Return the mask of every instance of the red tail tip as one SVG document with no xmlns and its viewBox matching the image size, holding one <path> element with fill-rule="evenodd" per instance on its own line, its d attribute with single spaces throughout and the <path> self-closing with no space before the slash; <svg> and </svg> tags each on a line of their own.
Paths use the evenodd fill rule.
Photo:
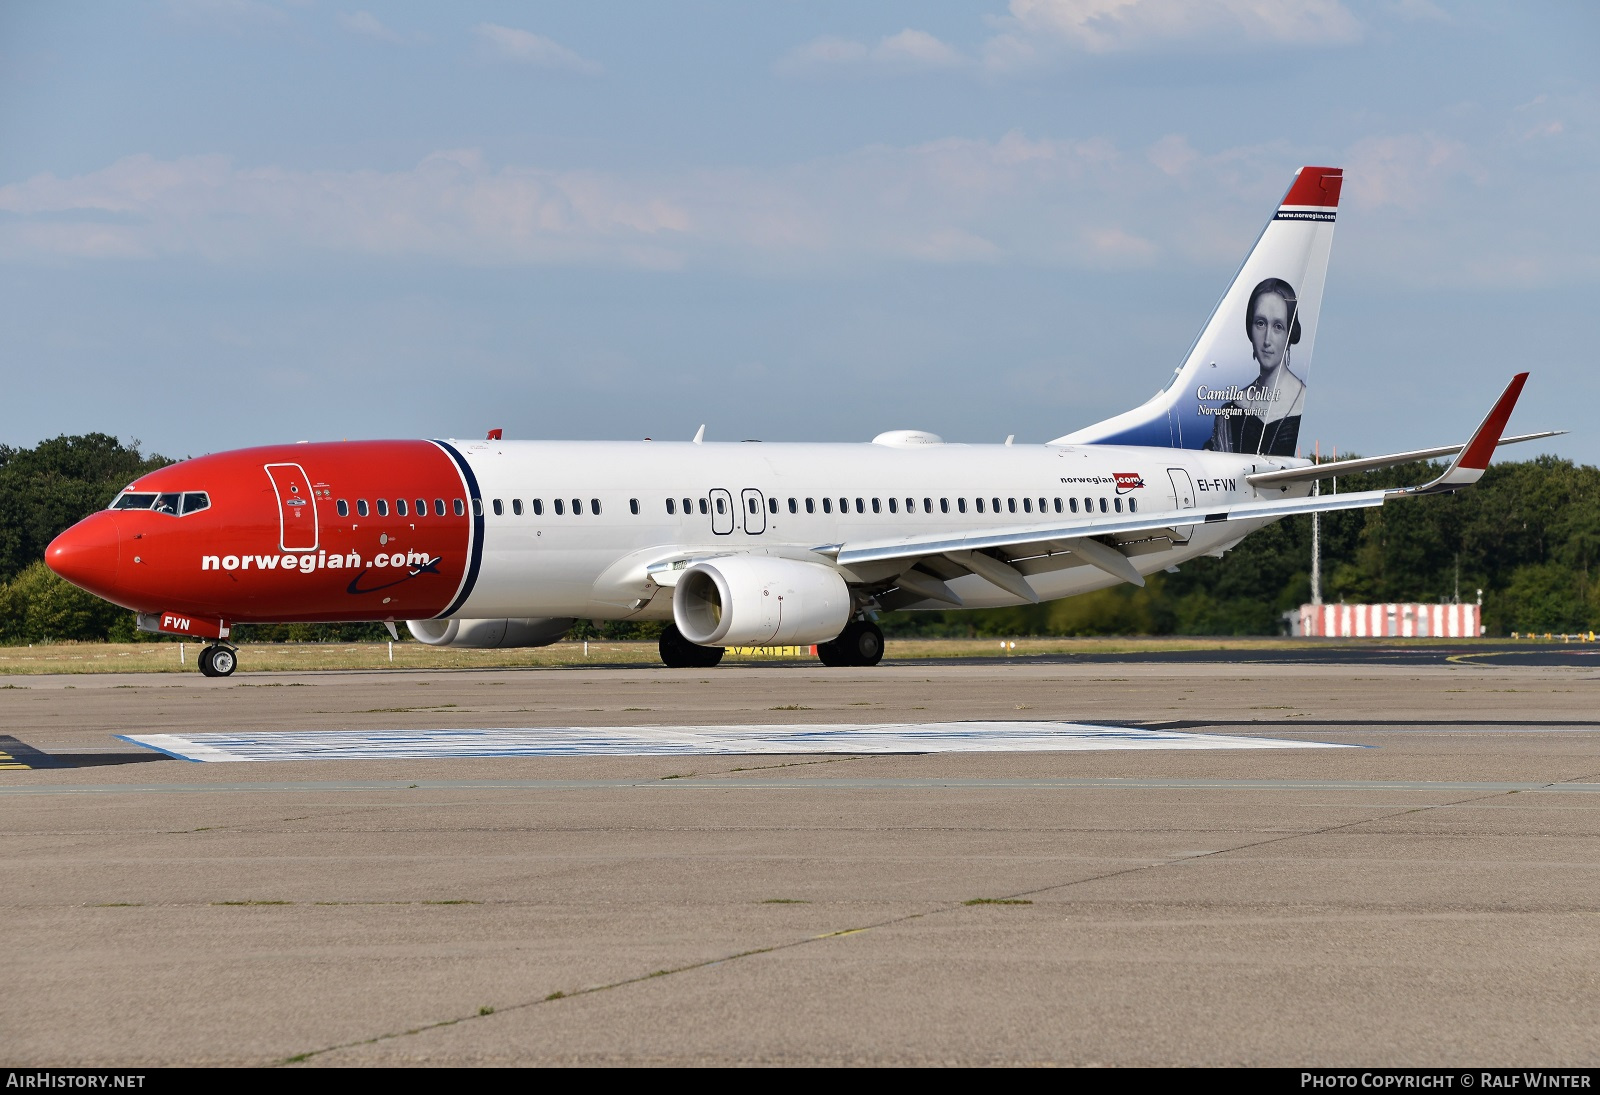
<svg viewBox="0 0 1600 1095">
<path fill-rule="evenodd" d="M 1342 168 L 1332 167 L 1306 166 L 1301 168 L 1281 204 L 1287 206 L 1337 208 L 1342 184 Z"/>
</svg>

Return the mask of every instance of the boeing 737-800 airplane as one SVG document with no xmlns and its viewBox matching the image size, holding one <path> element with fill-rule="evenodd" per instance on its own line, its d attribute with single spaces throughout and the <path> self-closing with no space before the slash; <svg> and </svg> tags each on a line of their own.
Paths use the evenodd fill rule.
<svg viewBox="0 0 1600 1095">
<path fill-rule="evenodd" d="M 281 445 L 206 455 L 148 473 L 48 546 L 47 563 L 72 583 L 138 613 L 141 628 L 210 640 L 199 662 L 204 674 L 227 676 L 237 664 L 229 629 L 243 622 L 331 621 L 402 621 L 427 645 L 534 646 L 558 641 L 576 618 L 668 621 L 659 649 L 667 666 L 714 666 L 727 645 L 814 644 L 828 665 L 875 665 L 884 651 L 876 611 L 1031 604 L 1130 582 L 1202 555 L 1219 555 L 1251 532 L 1287 515 L 1378 506 L 1391 499 L 1455 490 L 1475 482 L 1489 463 L 1527 374 L 1518 374 L 1468 443 L 1318 467 L 1296 453 L 1342 176 L 1337 168 L 1303 167 L 1182 364 L 1160 392 L 1140 407 L 1041 445 L 962 445 L 911 429 L 885 433 L 864 444 L 574 442 L 405 440 Z M 1315 495 L 1317 479 L 1454 454 L 1456 459 L 1433 481 L 1403 490 Z"/>
</svg>

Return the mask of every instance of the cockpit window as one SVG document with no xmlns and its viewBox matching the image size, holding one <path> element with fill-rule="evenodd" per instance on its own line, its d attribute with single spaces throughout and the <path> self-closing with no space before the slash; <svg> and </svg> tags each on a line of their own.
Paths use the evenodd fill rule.
<svg viewBox="0 0 1600 1095">
<path fill-rule="evenodd" d="M 209 508 L 209 496 L 203 492 L 165 492 L 159 493 L 126 491 L 117 497 L 109 507 L 114 510 L 145 510 L 177 516 L 184 515 Z"/>
</svg>

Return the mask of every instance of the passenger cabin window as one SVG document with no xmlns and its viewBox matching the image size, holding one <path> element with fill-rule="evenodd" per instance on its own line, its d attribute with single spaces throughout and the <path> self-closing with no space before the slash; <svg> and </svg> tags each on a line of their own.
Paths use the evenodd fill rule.
<svg viewBox="0 0 1600 1095">
<path fill-rule="evenodd" d="M 445 516 L 446 512 L 445 501 L 441 498 L 434 499 L 434 509 L 435 515 L 441 517 Z"/>
<path fill-rule="evenodd" d="M 558 498 L 553 500 L 554 513 L 557 515 L 564 515 L 564 503 L 562 499 Z"/>
<path fill-rule="evenodd" d="M 465 511 L 463 500 L 459 498 L 453 499 L 453 511 L 456 516 L 463 516 Z"/>
<path fill-rule="evenodd" d="M 523 503 L 521 499 L 513 499 L 511 503 L 513 515 L 519 516 L 523 516 Z"/>
<path fill-rule="evenodd" d="M 700 498 L 698 501 L 698 510 L 701 515 L 708 515 L 709 510 L 708 502 L 706 498 Z"/>
<path fill-rule="evenodd" d="M 415 513 L 417 517 L 426 516 L 428 512 L 428 507 L 425 499 L 419 498 L 415 500 Z"/>
<path fill-rule="evenodd" d="M 881 512 L 880 498 L 874 497 L 871 502 L 872 511 L 876 514 Z M 858 498 L 858 511 L 860 501 Z"/>
<path fill-rule="evenodd" d="M 985 502 L 983 498 L 979 497 L 974 500 L 974 504 L 977 512 L 981 513 L 985 512 Z"/>
<path fill-rule="evenodd" d="M 960 513 L 965 513 L 967 510 L 967 503 L 965 497 L 957 498 L 957 508 Z"/>
<path fill-rule="evenodd" d="M 905 511 L 908 513 L 915 513 L 915 502 L 914 498 L 908 497 L 905 500 Z"/>
<path fill-rule="evenodd" d="M 815 500 L 809 497 L 805 499 L 805 509 L 808 514 L 815 514 Z"/>
<path fill-rule="evenodd" d="M 791 514 L 796 514 L 798 511 L 798 506 L 797 499 L 793 497 L 788 499 L 788 509 Z"/>
<path fill-rule="evenodd" d="M 1115 498 L 1113 501 L 1116 512 L 1120 513 L 1123 509 L 1122 498 Z"/>
<path fill-rule="evenodd" d="M 949 513 L 949 502 L 948 498 L 940 498 L 940 508 L 942 513 Z"/>
<path fill-rule="evenodd" d="M 839 498 L 839 510 L 841 514 L 849 512 L 849 502 L 847 498 Z"/>
<path fill-rule="evenodd" d="M 471 500 L 472 508 L 473 517 L 482 517 L 483 513 L 482 498 L 476 497 Z"/>
<path fill-rule="evenodd" d="M 640 504 L 638 499 L 630 499 L 630 512 L 634 515 L 638 515 L 640 511 Z"/>
<path fill-rule="evenodd" d="M 1032 500 L 1024 497 L 1023 502 L 1024 512 L 1032 512 Z"/>
<path fill-rule="evenodd" d="M 583 514 L 583 512 L 581 499 L 574 498 L 572 500 L 572 512 L 575 516 Z"/>
<path fill-rule="evenodd" d="M 590 501 L 591 508 L 590 512 L 596 516 L 601 515 L 602 509 L 600 500 L 596 498 L 592 498 Z"/>
<path fill-rule="evenodd" d="M 1099 500 L 1099 508 L 1101 513 L 1106 513 L 1108 510 L 1106 497 L 1101 497 Z"/>
<path fill-rule="evenodd" d="M 357 499 L 357 512 L 359 516 L 364 517 L 369 516 L 369 506 L 367 500 L 363 499 Z"/>
<path fill-rule="evenodd" d="M 408 515 L 408 511 L 407 502 L 404 498 L 396 499 L 396 514 L 403 517 Z"/>
<path fill-rule="evenodd" d="M 769 512 L 775 514 L 779 512 L 779 500 L 775 497 L 769 497 L 768 502 Z M 791 505 L 793 504 L 791 499 Z"/>
<path fill-rule="evenodd" d="M 388 503 L 386 499 L 381 498 L 376 500 L 376 510 L 378 516 L 383 517 L 388 515 Z"/>
<path fill-rule="evenodd" d="M 758 503 L 756 499 L 752 497 L 747 499 L 747 508 L 750 514 L 756 514 L 758 511 Z"/>
<path fill-rule="evenodd" d="M 1047 499 L 1041 497 L 1038 500 L 1038 509 L 1041 514 L 1047 511 Z"/>
<path fill-rule="evenodd" d="M 499 516 L 503 515 L 503 511 L 504 509 L 502 500 L 498 498 L 492 500 L 492 508 L 494 515 Z"/>
<path fill-rule="evenodd" d="M 1059 513 L 1063 512 L 1063 507 L 1062 500 L 1059 496 L 1054 499 L 1054 512 Z"/>
<path fill-rule="evenodd" d="M 1008 512 L 1015 514 L 1017 511 L 1017 502 L 1015 498 L 1007 499 L 1007 504 Z"/>
<path fill-rule="evenodd" d="M 685 515 L 689 515 L 693 512 L 693 507 L 689 498 L 684 498 L 682 501 L 682 510 Z"/>
<path fill-rule="evenodd" d="M 890 513 L 898 513 L 898 500 L 891 496 L 888 500 L 888 505 Z"/>
<path fill-rule="evenodd" d="M 1068 500 L 1071 513 L 1077 513 L 1079 509 L 1078 501 L 1075 497 Z"/>
<path fill-rule="evenodd" d="M 925 497 L 924 500 L 924 512 L 931 514 L 933 511 L 933 503 L 931 498 Z"/>
<path fill-rule="evenodd" d="M 715 507 L 718 515 L 723 515 L 726 511 L 725 500 L 719 496 L 715 501 Z"/>
<path fill-rule="evenodd" d="M 676 511 L 676 504 L 674 499 L 669 498 L 665 500 L 665 508 L 668 515 L 675 515 Z"/>
<path fill-rule="evenodd" d="M 822 502 L 823 512 L 826 514 L 832 512 L 832 499 L 828 497 L 823 497 Z"/>
<path fill-rule="evenodd" d="M 535 498 L 531 501 L 532 511 L 535 516 L 543 516 L 544 508 L 542 499 Z"/>
<path fill-rule="evenodd" d="M 340 517 L 349 517 L 349 507 L 346 499 L 339 499 L 336 504 L 337 512 Z"/>
<path fill-rule="evenodd" d="M 1137 499 L 1129 497 L 1128 502 L 1128 506 L 1129 512 L 1137 512 Z"/>
</svg>

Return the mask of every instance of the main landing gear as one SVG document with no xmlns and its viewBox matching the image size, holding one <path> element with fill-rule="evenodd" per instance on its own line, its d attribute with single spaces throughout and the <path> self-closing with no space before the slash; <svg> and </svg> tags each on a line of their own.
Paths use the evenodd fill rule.
<svg viewBox="0 0 1600 1095">
<path fill-rule="evenodd" d="M 856 666 L 861 667 L 877 665 L 881 660 L 884 652 L 884 637 L 877 625 L 868 620 L 858 620 L 850 623 L 838 637 L 831 641 L 817 644 L 817 653 L 823 664 L 832 667 Z"/>
<path fill-rule="evenodd" d="M 231 675 L 237 667 L 236 648 L 220 644 L 206 646 L 201 652 L 197 659 L 200 671 L 205 677 L 226 677 Z"/>
<path fill-rule="evenodd" d="M 726 648 L 703 646 L 689 642 L 674 625 L 668 623 L 659 640 L 659 651 L 662 662 L 669 668 L 710 668 L 719 664 Z"/>
</svg>

